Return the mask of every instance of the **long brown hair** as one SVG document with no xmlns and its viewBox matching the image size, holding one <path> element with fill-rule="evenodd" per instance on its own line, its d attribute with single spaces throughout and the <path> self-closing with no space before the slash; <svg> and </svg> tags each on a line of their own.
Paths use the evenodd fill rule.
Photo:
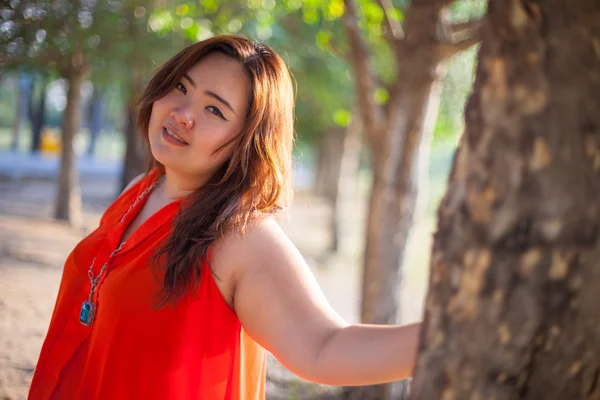
<svg viewBox="0 0 600 400">
<path fill-rule="evenodd" d="M 208 182 L 185 199 L 173 223 L 171 235 L 153 257 L 154 265 L 164 267 L 164 280 L 160 298 L 161 304 L 176 301 L 196 286 L 202 273 L 202 260 L 206 260 L 210 245 L 227 232 L 233 230 L 243 233 L 248 223 L 255 218 L 276 213 L 288 204 L 291 192 L 290 175 L 293 141 L 294 101 L 292 81 L 285 63 L 269 46 L 237 36 L 217 36 L 195 44 L 181 51 L 158 69 L 151 79 L 142 97 L 138 123 L 145 145 L 149 148 L 148 130 L 153 103 L 171 91 L 186 72 L 209 53 L 220 52 L 238 61 L 247 72 L 251 83 L 251 95 L 245 126 L 237 136 L 221 148 L 233 142 L 233 149 L 229 158 Z M 151 165 L 158 167 L 160 174 L 164 174 L 164 167 L 150 155 Z"/>
</svg>

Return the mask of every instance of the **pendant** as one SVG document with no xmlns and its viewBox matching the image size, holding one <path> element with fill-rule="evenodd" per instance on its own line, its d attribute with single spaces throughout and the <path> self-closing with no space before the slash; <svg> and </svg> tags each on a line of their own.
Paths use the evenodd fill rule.
<svg viewBox="0 0 600 400">
<path fill-rule="evenodd" d="M 95 306 L 92 301 L 88 300 L 87 300 L 82 303 L 82 304 L 79 318 L 81 323 L 86 326 L 91 326 L 94 320 L 95 312 Z"/>
</svg>

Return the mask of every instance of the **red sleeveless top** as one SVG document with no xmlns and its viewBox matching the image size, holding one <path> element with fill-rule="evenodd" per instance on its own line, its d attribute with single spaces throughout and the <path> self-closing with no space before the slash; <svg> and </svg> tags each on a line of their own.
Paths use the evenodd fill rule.
<svg viewBox="0 0 600 400">
<path fill-rule="evenodd" d="M 80 322 L 81 304 L 88 299 L 91 286 L 87 271 L 95 257 L 93 276 L 97 276 L 112 251 L 117 248 L 124 230 L 142 208 L 145 199 L 140 200 L 127 214 L 123 222 L 118 223 L 141 193 L 156 181 L 158 173 L 154 170 L 121 195 L 105 212 L 97 229 L 77 245 L 66 261 L 55 307 L 34 375 L 29 394 L 31 400 L 54 399 L 128 399 L 153 399 L 256 400 L 265 398 L 266 357 L 264 350 L 246 334 L 235 314 L 224 301 L 205 262 L 199 287 L 193 293 L 182 298 L 175 306 L 155 307 L 158 292 L 163 283 L 148 266 L 148 261 L 171 231 L 171 222 L 179 209 L 181 200 L 170 203 L 155 213 L 132 234 L 118 254 L 108 264 L 100 279 L 94 298 L 97 307 L 93 324 L 87 327 Z"/>
</svg>

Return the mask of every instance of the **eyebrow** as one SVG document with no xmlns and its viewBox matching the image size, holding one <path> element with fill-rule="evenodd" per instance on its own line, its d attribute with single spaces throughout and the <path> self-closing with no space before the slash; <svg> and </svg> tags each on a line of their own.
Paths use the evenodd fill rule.
<svg viewBox="0 0 600 400">
<path fill-rule="evenodd" d="M 232 107 L 229 102 L 220 96 L 213 92 L 205 89 L 204 93 L 209 96 L 215 99 L 224 105 L 228 108 L 235 114 L 237 115 L 237 114 Z M 189 81 L 194 88 L 196 88 L 196 84 L 193 80 L 188 74 L 184 73 L 183 76 L 185 78 Z"/>
</svg>

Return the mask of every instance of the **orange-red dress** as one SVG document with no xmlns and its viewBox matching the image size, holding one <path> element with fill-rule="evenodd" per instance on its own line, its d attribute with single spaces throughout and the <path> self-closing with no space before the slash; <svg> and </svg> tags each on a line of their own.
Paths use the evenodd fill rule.
<svg viewBox="0 0 600 400">
<path fill-rule="evenodd" d="M 133 233 L 102 275 L 94 297 L 97 307 L 93 324 L 87 327 L 80 322 L 81 304 L 89 298 L 90 288 L 88 270 L 94 258 L 94 277 L 119 243 L 124 230 L 143 206 L 144 198 L 119 222 L 136 198 L 158 178 L 157 170 L 153 171 L 120 196 L 105 212 L 97 229 L 77 245 L 66 261 L 56 304 L 35 372 L 29 394 L 31 400 L 54 399 L 111 399 L 157 399 L 252 400 L 264 398 L 266 367 L 265 350 L 246 335 L 235 314 L 224 301 L 205 262 L 199 289 L 174 305 L 156 309 L 156 295 L 162 285 L 148 266 L 149 259 L 171 230 L 171 222 L 179 208 L 181 201 L 172 202 L 154 214 Z"/>
</svg>

